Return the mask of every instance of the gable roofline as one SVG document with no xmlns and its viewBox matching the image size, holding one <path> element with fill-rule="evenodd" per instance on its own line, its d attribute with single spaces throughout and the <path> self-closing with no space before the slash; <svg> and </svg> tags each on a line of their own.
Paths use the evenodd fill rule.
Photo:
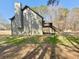
<svg viewBox="0 0 79 59">
<path fill-rule="evenodd" d="M 16 17 L 14 16 L 11 18 L 10 19 L 11 21 Z"/>
<path fill-rule="evenodd" d="M 43 17 L 37 12 L 32 9 L 28 6 L 26 6 L 21 10 L 23 11 L 27 8 L 29 8 L 31 10 L 43 19 Z"/>
<path fill-rule="evenodd" d="M 32 9 L 28 6 L 26 6 L 20 10 L 23 12 L 26 8 L 29 8 L 31 10 L 43 19 L 43 17 L 38 13 Z M 12 20 L 16 17 L 14 15 L 12 18 L 9 19 Z"/>
<path fill-rule="evenodd" d="M 27 6 L 25 6 L 20 10 L 23 11 L 28 8 L 30 7 Z"/>
</svg>

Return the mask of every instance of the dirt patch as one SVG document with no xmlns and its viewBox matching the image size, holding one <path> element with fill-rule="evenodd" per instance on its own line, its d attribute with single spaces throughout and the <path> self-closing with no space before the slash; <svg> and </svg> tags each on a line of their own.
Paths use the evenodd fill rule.
<svg viewBox="0 0 79 59">
<path fill-rule="evenodd" d="M 0 36 L 5 35 L 11 35 L 11 30 L 0 30 Z"/>
<path fill-rule="evenodd" d="M 35 48 L 37 47 L 35 45 L 31 45 L 27 44 L 28 45 L 20 46 L 11 46 L 1 47 L 0 50 L 0 59 L 22 59 L 24 56 L 25 55 L 30 52 L 33 51 L 34 47 Z"/>
<path fill-rule="evenodd" d="M 36 59 L 41 59 L 39 58 L 46 59 L 50 59 L 50 57 L 52 53 L 51 54 L 52 49 L 51 46 L 47 46 L 43 45 L 43 47 L 38 48 L 37 49 L 38 45 L 32 44 L 25 44 L 27 45 L 17 46 L 10 46 L 0 47 L 0 59 L 25 59 L 30 58 L 33 59 L 31 58 Z M 59 59 L 79 59 L 79 52 L 73 51 L 75 50 L 71 49 L 75 47 L 69 48 L 67 46 L 59 45 L 57 46 L 55 52 L 56 50 L 56 58 Z M 29 56 L 30 56 L 31 57 L 29 57 Z"/>
<path fill-rule="evenodd" d="M 72 46 L 68 46 L 58 45 L 56 49 L 57 59 L 79 59 L 79 49 L 76 49 L 76 48 Z"/>
</svg>

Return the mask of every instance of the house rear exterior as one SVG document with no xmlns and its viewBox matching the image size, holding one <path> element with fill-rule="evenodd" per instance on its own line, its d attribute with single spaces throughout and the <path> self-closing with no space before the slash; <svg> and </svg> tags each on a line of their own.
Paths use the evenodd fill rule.
<svg viewBox="0 0 79 59">
<path fill-rule="evenodd" d="M 29 7 L 27 6 L 26 5 L 23 9 L 22 6 L 20 3 L 15 3 L 15 17 L 14 15 L 11 19 L 11 25 L 12 35 L 43 35 L 43 30 L 42 25 L 43 17 Z"/>
</svg>

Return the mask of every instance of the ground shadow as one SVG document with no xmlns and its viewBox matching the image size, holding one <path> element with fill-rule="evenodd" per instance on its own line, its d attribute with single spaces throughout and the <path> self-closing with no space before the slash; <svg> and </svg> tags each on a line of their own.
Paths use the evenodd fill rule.
<svg viewBox="0 0 79 59">
<path fill-rule="evenodd" d="M 35 55 L 39 52 L 40 48 L 40 46 L 39 46 L 36 48 L 31 52 L 25 55 L 22 59 L 33 59 L 31 58 L 35 56 L 33 55 Z"/>
</svg>

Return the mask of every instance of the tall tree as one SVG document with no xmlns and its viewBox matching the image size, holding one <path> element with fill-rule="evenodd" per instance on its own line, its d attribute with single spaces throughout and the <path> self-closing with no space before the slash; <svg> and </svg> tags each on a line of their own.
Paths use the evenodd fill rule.
<svg viewBox="0 0 79 59">
<path fill-rule="evenodd" d="M 48 0 L 47 6 L 48 5 L 50 5 L 55 6 L 59 4 L 59 0 Z"/>
<path fill-rule="evenodd" d="M 68 24 L 67 25 L 68 29 L 75 31 L 75 30 L 79 30 L 79 8 L 74 8 L 71 10 L 70 11 L 68 14 L 67 18 L 67 22 Z M 68 27 L 68 25 L 69 25 L 69 26 Z"/>
</svg>

